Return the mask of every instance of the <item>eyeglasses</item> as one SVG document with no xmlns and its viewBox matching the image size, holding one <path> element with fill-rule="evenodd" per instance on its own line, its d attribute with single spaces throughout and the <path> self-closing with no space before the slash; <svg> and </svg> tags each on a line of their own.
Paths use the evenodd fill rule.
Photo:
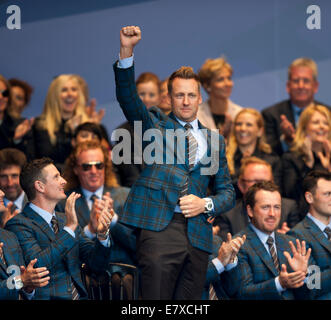
<svg viewBox="0 0 331 320">
<path fill-rule="evenodd" d="M 82 167 L 83 171 L 88 171 L 92 169 L 92 166 L 95 166 L 97 170 L 102 170 L 105 166 L 106 165 L 102 162 L 98 161 L 93 161 L 95 162 L 84 163 L 80 165 Z"/>
<path fill-rule="evenodd" d="M 7 89 L 3 90 L 0 90 L 0 94 L 1 93 L 3 97 L 9 97 L 9 90 Z"/>
</svg>

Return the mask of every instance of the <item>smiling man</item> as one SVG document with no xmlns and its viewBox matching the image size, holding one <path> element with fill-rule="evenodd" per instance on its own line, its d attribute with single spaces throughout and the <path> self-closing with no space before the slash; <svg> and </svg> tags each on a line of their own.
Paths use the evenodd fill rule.
<svg viewBox="0 0 331 320">
<path fill-rule="evenodd" d="M 296 248 L 293 242 L 295 239 L 283 234 L 275 232 L 278 227 L 281 216 L 281 197 L 278 186 L 268 180 L 263 182 L 259 182 L 250 187 L 245 196 L 245 205 L 252 223 L 237 235 L 246 234 L 246 241 L 239 252 L 238 256 L 239 262 L 238 262 L 240 277 L 240 287 L 237 298 L 242 299 L 265 299 L 269 300 L 296 299 L 307 299 L 311 297 L 310 290 L 306 287 L 305 280 L 309 261 L 311 249 L 306 250 L 305 242 L 296 240 Z M 289 253 L 291 250 L 293 254 L 292 258 Z"/>
<path fill-rule="evenodd" d="M 131 190 L 119 221 L 138 228 L 137 251 L 138 264 L 141 272 L 141 290 L 143 299 L 201 299 L 208 262 L 208 254 L 212 252 L 212 227 L 208 219 L 230 209 L 234 203 L 234 192 L 229 175 L 225 155 L 224 138 L 216 133 L 217 152 L 211 146 L 211 131 L 206 129 L 207 137 L 202 132 L 203 127 L 197 119 L 197 111 L 201 101 L 200 84 L 197 76 L 190 67 L 181 67 L 170 76 L 168 82 L 168 98 L 173 111 L 167 116 L 157 108 L 147 108 L 138 96 L 135 84 L 133 62 L 133 49 L 141 38 L 140 27 L 129 26 L 122 28 L 120 35 L 120 60 L 114 64 L 117 98 L 126 117 L 131 125 L 135 121 L 141 121 L 143 133 L 150 129 L 159 129 L 164 143 L 167 144 L 167 131 L 180 130 L 186 137 L 186 162 L 145 164 L 143 171 Z M 205 154 L 216 154 L 217 158 L 218 170 L 214 176 L 212 190 L 213 196 L 207 197 L 207 190 L 212 174 L 200 174 L 208 166 L 201 161 Z M 181 156 L 175 150 L 173 155 L 176 159 Z"/>
<path fill-rule="evenodd" d="M 49 271 L 50 280 L 48 286 L 36 289 L 35 299 L 43 300 L 64 299 L 68 300 L 87 299 L 87 293 L 81 279 L 80 266 L 85 262 L 95 273 L 106 269 L 110 252 L 110 239 L 108 234 L 111 217 L 107 205 L 101 210 L 97 225 L 98 241 L 92 242 L 84 235 L 78 224 L 75 208 L 75 202 L 81 196 L 74 192 L 68 197 L 64 213 L 55 212 L 55 205 L 61 200 L 66 198 L 64 191 L 66 181 L 62 177 L 50 158 L 35 159 L 23 167 L 20 177 L 21 184 L 29 200 L 22 213 L 9 220 L 6 225 L 6 229 L 15 233 L 21 246 L 26 263 L 37 258 L 36 266 L 46 267 Z"/>
<path fill-rule="evenodd" d="M 318 92 L 319 84 L 317 79 L 318 71 L 315 61 L 309 58 L 298 58 L 292 62 L 288 69 L 288 78 L 286 86 L 287 93 L 289 94 L 289 99 L 276 104 L 261 111 L 265 121 L 266 134 L 268 142 L 276 153 L 280 155 L 289 149 L 294 137 L 296 125 L 303 109 L 313 104 L 322 104 L 314 100 L 314 96 Z"/>
</svg>

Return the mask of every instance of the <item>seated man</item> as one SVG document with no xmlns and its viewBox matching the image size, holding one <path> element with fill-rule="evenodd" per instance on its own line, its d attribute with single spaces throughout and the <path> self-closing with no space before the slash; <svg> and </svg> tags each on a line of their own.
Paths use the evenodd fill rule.
<svg viewBox="0 0 331 320">
<path fill-rule="evenodd" d="M 27 201 L 27 198 L 25 194 L 20 185 L 19 175 L 23 166 L 26 162 L 26 157 L 23 152 L 13 148 L 5 148 L 0 151 L 0 189 L 6 194 L 3 200 L 5 206 L 10 208 L 7 215 L 0 215 L 0 226 L 4 227 L 8 219 L 9 219 L 19 212 L 21 212 Z"/>
<path fill-rule="evenodd" d="M 81 197 L 76 202 L 75 206 L 78 222 L 81 228 L 84 228 L 86 234 L 91 239 L 96 239 L 96 219 L 103 204 L 104 199 L 109 199 L 111 206 L 115 213 L 110 227 L 112 236 L 113 244 L 109 261 L 135 265 L 136 239 L 133 230 L 117 221 L 118 217 L 122 213 L 125 202 L 129 192 L 129 189 L 118 185 L 109 157 L 109 153 L 104 147 L 97 143 L 92 141 L 88 141 L 79 144 L 75 147 L 65 164 L 64 177 L 69 182 L 66 186 L 67 196 L 73 192 L 80 193 Z M 126 295 L 130 300 L 130 295 L 132 284 L 124 287 Z M 63 211 L 65 204 L 65 200 L 62 200 L 57 207 L 59 211 Z M 126 284 L 132 282 L 128 278 L 132 277 L 128 275 L 123 277 Z M 113 295 L 116 295 L 117 290 L 113 290 Z"/>
<path fill-rule="evenodd" d="M 50 281 L 49 272 L 46 267 L 34 268 L 37 259 L 31 260 L 26 269 L 24 266 L 24 261 L 21 248 L 14 234 L 1 228 L 0 229 L 0 300 L 17 300 L 23 298 L 28 299 L 32 299 L 34 295 L 34 289 L 38 287 L 45 287 Z M 0 211 L 2 212 L 11 209 L 4 207 L 3 200 L 4 194 L 0 189 Z"/>
<path fill-rule="evenodd" d="M 243 195 L 248 191 L 249 187 L 260 181 L 273 181 L 272 169 L 270 164 L 261 159 L 254 157 L 249 157 L 242 160 L 238 182 L 238 186 Z M 236 205 L 234 208 L 216 218 L 214 225 L 221 237 L 225 240 L 228 232 L 234 235 L 248 226 L 249 220 L 243 198 L 237 200 Z M 295 201 L 287 198 L 281 198 L 281 204 L 282 208 L 280 222 L 279 221 L 278 231 L 285 233 L 299 221 L 299 215 L 297 206 Z"/>
<path fill-rule="evenodd" d="M 73 192 L 68 198 L 65 209 L 65 214 L 55 212 L 55 206 L 61 200 L 66 198 L 64 191 L 66 182 L 61 176 L 50 158 L 35 159 L 23 167 L 20 176 L 21 185 L 30 202 L 24 208 L 22 213 L 9 220 L 6 225 L 6 229 L 15 233 L 23 251 L 23 255 L 26 263 L 33 259 L 37 258 L 36 267 L 44 266 L 50 271 L 50 281 L 47 287 L 36 289 L 36 299 L 46 300 L 53 299 L 70 299 L 74 300 L 87 298 L 87 293 L 82 282 L 80 270 L 82 263 L 86 263 L 95 272 L 104 271 L 107 267 L 110 251 L 109 225 L 111 221 L 112 213 L 108 209 L 108 201 L 100 213 L 99 222 L 97 227 L 98 241 L 94 242 L 88 239 L 79 228 L 75 208 L 75 202 L 81 196 Z"/>
<path fill-rule="evenodd" d="M 239 278 L 235 280 L 240 282 L 237 297 L 239 299 L 265 299 L 269 300 L 296 299 L 308 299 L 312 297 L 313 292 L 307 288 L 305 283 L 311 249 L 306 250 L 305 242 L 300 243 L 298 239 L 296 240 L 297 248 L 292 242 L 294 239 L 286 235 L 275 232 L 279 224 L 281 213 L 281 196 L 278 188 L 273 182 L 258 182 L 247 190 L 245 198 L 245 204 L 251 223 L 239 235 L 242 233 L 246 235 L 246 241 L 239 252 L 238 257 Z M 291 249 L 293 257 L 288 253 Z M 313 260 L 309 261 L 313 264 Z"/>
<path fill-rule="evenodd" d="M 289 234 L 302 240 L 305 240 L 307 244 L 312 250 L 312 255 L 321 272 L 320 277 L 320 290 L 316 290 L 317 294 L 317 299 L 326 300 L 331 300 L 331 173 L 320 171 L 311 171 L 305 178 L 303 182 L 303 190 L 305 198 L 309 206 L 308 213 L 305 218 L 290 231 Z"/>
</svg>

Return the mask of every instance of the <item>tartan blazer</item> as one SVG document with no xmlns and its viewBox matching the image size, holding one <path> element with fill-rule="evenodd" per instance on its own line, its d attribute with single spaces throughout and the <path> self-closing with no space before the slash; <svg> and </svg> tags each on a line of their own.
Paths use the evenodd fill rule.
<svg viewBox="0 0 331 320">
<path fill-rule="evenodd" d="M 238 256 L 239 261 L 238 262 L 240 283 L 237 298 L 247 300 L 282 300 L 305 299 L 311 299 L 313 296 L 311 291 L 305 285 L 297 289 L 288 289 L 278 294 L 275 283 L 275 278 L 279 275 L 271 257 L 255 232 L 250 226 L 250 225 L 237 235 L 246 234 L 246 241 L 239 251 Z M 275 232 L 275 242 L 277 250 L 277 256 L 279 261 L 279 265 L 285 264 L 289 273 L 291 269 L 283 252 L 286 251 L 293 255 L 289 245 L 289 241 L 295 243 L 295 239 L 289 236 Z M 313 260 L 309 261 L 313 264 Z"/>
<path fill-rule="evenodd" d="M 112 239 L 113 240 L 112 249 L 109 258 L 110 258 L 109 262 L 116 262 L 136 265 L 136 237 L 133 229 L 124 225 L 118 221 L 110 230 Z M 90 217 L 90 211 L 85 197 L 80 187 L 71 190 L 65 193 L 69 196 L 73 191 L 82 195 L 76 201 L 75 207 L 79 225 L 82 229 L 89 223 Z M 112 187 L 104 186 L 104 190 L 103 193 L 110 192 L 111 196 L 114 201 L 113 203 L 114 211 L 120 216 L 123 211 L 124 205 L 130 190 L 129 188 L 123 187 Z M 61 212 L 64 212 L 66 201 L 66 199 L 59 202 L 56 209 Z"/>
<path fill-rule="evenodd" d="M 0 228 L 0 242 L 4 242 L 3 249 L 4 257 L 7 263 L 7 267 L 4 264 L 0 259 L 0 300 L 19 300 L 19 291 L 15 289 L 9 289 L 7 286 L 7 280 L 12 274 L 7 274 L 7 268 L 8 266 L 12 265 L 21 266 L 25 265 L 24 262 L 21 248 L 18 241 L 16 237 L 13 233 Z"/>
<path fill-rule="evenodd" d="M 306 216 L 303 220 L 292 229 L 288 233 L 288 234 L 301 240 L 305 240 L 308 247 L 312 248 L 311 254 L 316 264 L 320 267 L 321 273 L 321 289 L 316 289 L 316 298 L 320 300 L 331 300 L 331 243 L 319 228 L 310 218 Z"/>
<path fill-rule="evenodd" d="M 61 213 L 55 213 L 58 219 L 59 231 L 56 236 L 51 228 L 42 217 L 33 210 L 27 204 L 21 213 L 7 222 L 6 229 L 15 233 L 21 246 L 26 264 L 35 258 L 38 259 L 34 267 L 47 267 L 50 273 L 50 281 L 48 285 L 42 288 L 37 288 L 35 294 L 35 299 L 40 300 L 65 299 L 71 300 L 71 279 L 73 280 L 81 299 L 87 299 L 87 293 L 82 282 L 80 268 L 82 263 L 86 263 L 90 268 L 96 272 L 106 269 L 109 260 L 110 248 L 103 247 L 98 241 L 95 243 L 87 238 L 82 232 L 80 226 L 76 230 L 74 239 L 68 232 L 62 229 L 65 225 L 65 216 Z"/>
<path fill-rule="evenodd" d="M 222 238 L 214 234 L 213 239 L 213 253 L 209 257 L 207 272 L 206 276 L 206 280 L 202 297 L 203 300 L 209 300 L 209 288 L 211 283 L 215 290 L 217 296 L 219 300 L 226 300 L 232 297 L 236 293 L 238 282 L 238 266 L 237 266 L 229 271 L 224 270 L 220 275 L 215 266 L 211 261 L 218 256 L 218 251 L 221 246 L 223 242 Z"/>
<path fill-rule="evenodd" d="M 209 168 L 211 164 L 205 165 L 202 161 L 198 163 L 190 170 L 187 162 L 182 164 L 177 161 L 181 156 L 177 152 L 177 139 L 171 147 L 171 139 L 167 139 L 167 133 L 171 130 L 185 130 L 176 120 L 172 112 L 168 117 L 155 106 L 148 110 L 137 94 L 135 83 L 134 66 L 126 69 L 119 69 L 116 62 L 114 66 L 117 99 L 128 121 L 133 125 L 134 121 L 140 121 L 143 133 L 152 128 L 157 129 L 161 132 L 161 143 L 167 147 L 163 153 L 163 161 L 159 163 L 146 164 L 139 178 L 133 185 L 124 208 L 124 212 L 120 218 L 123 223 L 147 230 L 158 231 L 165 229 L 172 219 L 176 205 L 183 187 L 187 180 L 189 188 L 188 193 L 203 198 L 207 196 L 207 189 L 212 175 L 200 175 L 200 169 Z M 235 201 L 235 195 L 227 167 L 224 138 L 220 135 L 205 128 L 199 122 L 199 128 L 207 130 L 207 155 L 216 156 L 211 147 L 212 134 L 216 135 L 219 148 L 218 154 L 219 160 L 219 167 L 213 179 L 213 188 L 211 198 L 214 204 L 214 212 L 215 216 L 232 208 Z M 193 247 L 212 253 L 212 226 L 207 220 L 204 213 L 188 219 L 187 230 L 189 240 Z M 174 159 L 173 163 L 168 165 L 165 161 L 170 152 Z"/>
</svg>

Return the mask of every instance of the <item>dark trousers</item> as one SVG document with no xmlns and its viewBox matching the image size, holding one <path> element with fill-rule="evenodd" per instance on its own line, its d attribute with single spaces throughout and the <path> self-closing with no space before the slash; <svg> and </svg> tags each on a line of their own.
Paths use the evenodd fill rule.
<svg viewBox="0 0 331 320">
<path fill-rule="evenodd" d="M 205 281 L 208 262 L 208 253 L 199 249 L 195 248 L 191 245 L 187 236 L 187 222 L 182 214 L 174 214 L 174 218 L 164 230 L 158 232 L 141 229 L 137 242 L 137 253 L 138 263 L 141 274 L 141 295 L 143 300 L 174 300 L 201 299 L 202 294 Z"/>
</svg>

